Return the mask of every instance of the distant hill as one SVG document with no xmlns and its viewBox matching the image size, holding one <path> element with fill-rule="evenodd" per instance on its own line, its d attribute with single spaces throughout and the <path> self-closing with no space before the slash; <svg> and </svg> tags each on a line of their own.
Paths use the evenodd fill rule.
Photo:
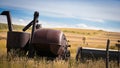
<svg viewBox="0 0 120 68">
<path fill-rule="evenodd" d="M 0 30 L 4 30 L 8 29 L 8 25 L 4 23 L 0 23 Z M 17 25 L 13 24 L 13 29 L 15 30 L 19 30 L 23 28 L 25 26 L 19 25 Z"/>
<path fill-rule="evenodd" d="M 115 47 L 116 42 L 117 44 L 117 40 L 120 40 L 120 32 L 109 32 L 101 30 L 94 30 L 84 29 L 70 28 L 51 28 L 54 29 L 63 31 L 69 41 L 69 45 L 70 43 L 72 45 L 72 49 L 77 49 L 75 48 L 79 46 L 92 47 L 101 48 L 105 48 L 107 39 L 110 39 L 111 41 L 111 47 L 109 48 L 114 49 Z M 6 32 L 8 29 L 8 25 L 3 23 L 0 23 L 0 37 L 2 38 L 6 38 L 7 35 Z M 22 31 L 22 30 L 24 26 L 20 25 L 14 25 L 13 23 L 13 30 Z M 83 41 L 83 37 L 87 38 L 86 39 L 86 43 L 84 45 Z M 31 32 L 31 30 L 28 30 L 28 32 Z"/>
<path fill-rule="evenodd" d="M 92 36 L 105 33 L 107 31 L 100 30 L 96 30 L 84 29 L 71 28 L 56 28 L 54 29 L 60 30 L 66 33 L 72 33 L 81 35 Z"/>
</svg>

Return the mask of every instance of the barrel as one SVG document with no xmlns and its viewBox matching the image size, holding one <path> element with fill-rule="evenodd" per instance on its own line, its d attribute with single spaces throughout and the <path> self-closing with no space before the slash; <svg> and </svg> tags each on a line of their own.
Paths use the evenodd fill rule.
<svg viewBox="0 0 120 68">
<path fill-rule="evenodd" d="M 8 31 L 7 34 L 7 48 L 10 49 L 14 49 L 21 48 L 25 47 L 25 46 L 28 42 L 30 38 L 30 34 L 25 32 L 20 32 L 12 31 Z"/>
<path fill-rule="evenodd" d="M 59 51 L 61 50 L 59 50 L 61 46 L 66 46 L 66 42 L 65 35 L 63 34 L 64 33 L 58 30 L 48 29 L 42 28 L 37 30 L 34 32 L 33 41 L 32 39 L 32 44 L 40 55 L 45 56 L 57 56 L 60 52 Z"/>
</svg>

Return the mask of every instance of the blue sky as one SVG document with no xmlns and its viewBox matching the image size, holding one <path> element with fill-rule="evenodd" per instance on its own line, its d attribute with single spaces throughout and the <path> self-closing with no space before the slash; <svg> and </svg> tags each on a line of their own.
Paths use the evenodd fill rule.
<svg viewBox="0 0 120 68">
<path fill-rule="evenodd" d="M 103 30 L 116 32 L 120 32 L 120 0 L 0 0 L 0 13 L 5 10 L 9 10 L 11 12 L 13 24 L 17 24 L 24 25 L 28 24 L 33 18 L 34 11 L 38 11 L 40 15 L 39 18 L 39 23 L 42 24 L 43 27 L 48 28 L 75 28 L 90 29 Z M 0 22 L 4 22 L 7 23 L 6 21 L 6 17 L 4 16 L 0 16 Z"/>
</svg>

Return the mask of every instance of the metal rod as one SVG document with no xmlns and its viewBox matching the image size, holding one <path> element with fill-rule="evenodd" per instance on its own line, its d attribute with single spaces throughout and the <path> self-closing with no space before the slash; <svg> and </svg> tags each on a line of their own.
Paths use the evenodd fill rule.
<svg viewBox="0 0 120 68">
<path fill-rule="evenodd" d="M 109 48 L 110 40 L 108 38 L 107 42 L 106 51 L 106 68 L 109 68 Z"/>
<path fill-rule="evenodd" d="M 33 23 L 33 21 L 31 21 L 28 25 L 23 28 L 23 31 L 26 31 Z"/>
<path fill-rule="evenodd" d="M 23 28 L 23 31 L 25 31 L 31 26 L 32 26 L 34 21 L 32 20 L 30 23 Z M 35 22 L 38 23 L 38 20 Z"/>
<path fill-rule="evenodd" d="M 34 32 L 36 28 L 35 26 L 38 21 L 39 14 L 40 13 L 36 11 L 34 14 L 33 25 L 32 23 L 33 27 L 32 25 L 31 37 L 30 42 L 29 51 L 28 55 L 30 58 L 34 56 L 33 53 L 34 55 L 34 49 L 32 45 L 33 38 L 34 36 Z"/>
<path fill-rule="evenodd" d="M 4 11 L 0 14 L 2 15 L 6 15 L 7 16 L 8 28 L 9 31 L 12 31 L 12 27 L 11 16 L 9 11 Z"/>
<path fill-rule="evenodd" d="M 36 25 L 39 15 L 40 14 L 36 11 L 34 14 L 33 24 L 32 29 L 31 36 L 31 40 L 30 41 L 32 42 L 35 29 L 36 29 L 35 25 Z"/>
</svg>

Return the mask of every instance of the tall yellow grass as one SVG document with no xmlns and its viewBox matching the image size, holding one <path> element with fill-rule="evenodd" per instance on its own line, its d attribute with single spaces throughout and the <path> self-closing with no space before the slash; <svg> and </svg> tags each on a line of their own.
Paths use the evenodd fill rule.
<svg viewBox="0 0 120 68">
<path fill-rule="evenodd" d="M 85 62 L 76 62 L 75 59 L 71 59 L 67 61 L 61 60 L 55 60 L 53 61 L 47 60 L 43 58 L 37 58 L 39 57 L 35 58 L 37 57 L 30 59 L 26 57 L 19 57 L 9 58 L 11 57 L 7 58 L 5 57 L 7 56 L 0 56 L 0 68 L 105 68 L 105 61 L 103 60 L 99 60 L 95 61 L 89 60 Z M 110 68 L 118 68 L 117 64 L 118 63 L 111 61 L 109 65 Z"/>
<path fill-rule="evenodd" d="M 4 39 L 0 40 L 0 68 L 105 68 L 105 61 L 101 59 L 99 60 L 94 61 L 90 60 L 88 60 L 85 62 L 76 62 L 75 59 L 76 52 L 78 47 L 82 46 L 85 47 L 92 47 L 101 48 L 105 48 L 106 44 L 106 39 L 108 39 L 108 36 L 107 36 L 105 31 L 97 30 L 99 31 L 95 30 L 94 31 L 90 30 L 86 30 L 72 29 L 68 29 L 62 28 L 64 29 L 58 29 L 64 31 L 65 35 L 66 35 L 68 40 L 69 40 L 69 44 L 71 45 L 70 52 L 71 50 L 71 56 L 70 60 L 66 61 L 62 60 L 57 60 L 57 59 L 53 61 L 48 61 L 44 58 L 36 57 L 35 55 L 35 57 L 31 59 L 26 57 L 27 56 L 21 57 L 15 56 L 7 57 L 6 52 L 6 39 Z M 111 37 L 110 35 L 109 39 L 112 40 L 111 43 L 113 49 L 115 49 L 115 46 L 114 46 L 116 42 L 116 40 L 119 40 L 120 38 L 119 36 L 112 35 L 112 34 L 116 34 L 119 35 L 119 33 L 111 33 Z M 117 65 L 118 64 L 114 61 L 111 61 L 109 65 L 110 67 L 111 68 L 118 68 Z M 0 37 L 6 37 L 7 33 L 6 35 L 6 30 L 4 31 L 0 31 Z M 87 37 L 86 42 L 89 44 L 87 45 L 88 44 L 83 44 L 82 37 L 85 37 L 83 36 Z M 100 38 L 104 40 L 93 40 L 95 39 L 99 39 L 97 38 L 101 39 Z M 91 39 L 92 38 L 94 39 Z"/>
</svg>

